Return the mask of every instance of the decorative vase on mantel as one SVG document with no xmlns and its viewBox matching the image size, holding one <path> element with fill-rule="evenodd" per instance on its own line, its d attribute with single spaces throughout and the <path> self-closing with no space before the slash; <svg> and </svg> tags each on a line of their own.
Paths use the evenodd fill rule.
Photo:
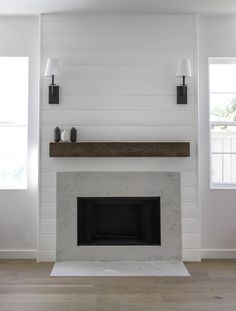
<svg viewBox="0 0 236 311">
<path fill-rule="evenodd" d="M 59 127 L 56 127 L 54 130 L 54 141 L 56 142 L 60 142 L 61 138 L 61 131 Z"/>
<path fill-rule="evenodd" d="M 69 132 L 67 130 L 63 130 L 61 134 L 61 141 L 64 142 L 68 142 L 69 140 Z"/>
<path fill-rule="evenodd" d="M 77 131 L 75 127 L 72 127 L 71 131 L 70 132 L 70 138 L 71 142 L 76 142 L 77 140 Z"/>
</svg>

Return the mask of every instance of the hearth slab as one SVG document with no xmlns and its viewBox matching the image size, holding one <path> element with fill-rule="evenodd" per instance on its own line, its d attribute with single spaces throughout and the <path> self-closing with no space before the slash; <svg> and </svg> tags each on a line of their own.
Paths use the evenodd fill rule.
<svg viewBox="0 0 236 311">
<path fill-rule="evenodd" d="M 55 263 L 50 276 L 55 277 L 68 276 L 180 276 L 185 277 L 190 276 L 188 271 L 183 262 L 179 261 L 65 261 L 61 262 L 57 262 Z"/>
</svg>

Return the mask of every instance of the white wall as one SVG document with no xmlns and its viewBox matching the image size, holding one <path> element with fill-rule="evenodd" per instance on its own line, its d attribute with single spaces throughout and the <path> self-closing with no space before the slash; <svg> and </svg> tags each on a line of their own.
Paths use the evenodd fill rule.
<svg viewBox="0 0 236 311">
<path fill-rule="evenodd" d="M 179 57 L 191 57 L 194 74 L 196 53 L 195 38 L 195 17 L 190 15 L 94 15 L 44 15 L 42 19 L 42 73 L 47 57 L 57 57 L 61 60 L 62 70 L 60 81 L 60 105 L 48 105 L 47 100 L 47 87 L 49 81 L 43 78 L 41 112 L 41 201 L 39 225 L 39 242 L 38 261 L 55 260 L 56 206 L 56 171 L 91 171 L 95 170 L 106 171 L 181 171 L 183 246 L 183 259 L 188 260 L 199 260 L 197 191 L 196 130 L 195 83 L 194 76 L 189 83 L 189 105 L 176 105 L 176 84 L 181 82 L 175 78 L 176 65 Z M 48 152 L 49 142 L 53 140 L 53 130 L 56 126 L 69 129 L 73 126 L 79 126 L 79 140 L 148 141 L 162 140 L 167 141 L 191 141 L 191 158 L 128 158 L 49 158 Z"/>
<path fill-rule="evenodd" d="M 209 258 L 216 257 L 236 257 L 236 190 L 209 190 L 209 149 L 208 124 L 209 116 L 208 109 L 209 105 L 208 100 L 208 57 L 236 57 L 236 17 L 201 17 L 199 20 L 199 39 L 200 61 L 199 80 L 200 94 L 199 98 L 200 116 L 200 122 L 199 126 L 200 132 L 200 187 L 202 211 L 202 246 L 203 250 L 202 255 Z"/>
<path fill-rule="evenodd" d="M 35 258 L 36 254 L 37 211 L 37 180 L 38 176 L 37 163 L 38 137 L 38 53 L 38 19 L 31 17 L 0 17 L 0 56 L 29 56 L 29 64 L 30 68 L 29 77 L 29 128 L 28 143 L 29 147 L 28 154 L 28 190 L 0 190 L 0 258 Z M 14 90 L 14 76 L 13 78 L 13 92 Z"/>
</svg>

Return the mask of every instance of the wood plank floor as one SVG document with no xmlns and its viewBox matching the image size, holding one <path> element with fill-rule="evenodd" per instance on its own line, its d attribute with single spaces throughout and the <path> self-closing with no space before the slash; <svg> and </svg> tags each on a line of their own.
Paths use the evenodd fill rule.
<svg viewBox="0 0 236 311">
<path fill-rule="evenodd" d="M 236 311 L 236 260 L 206 260 L 200 263 L 187 263 L 186 265 L 191 273 L 192 277 L 69 277 L 48 277 L 53 265 L 52 263 L 42 263 L 38 264 L 33 261 L 24 261 L 2 260 L 0 263 L 0 311 L 96 311 L 152 311 L 156 310 L 167 311 L 214 311 Z"/>
</svg>

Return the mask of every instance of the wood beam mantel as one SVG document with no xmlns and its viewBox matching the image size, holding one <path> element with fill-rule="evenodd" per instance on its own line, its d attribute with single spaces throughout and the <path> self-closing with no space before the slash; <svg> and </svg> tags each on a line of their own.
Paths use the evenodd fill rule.
<svg viewBox="0 0 236 311">
<path fill-rule="evenodd" d="M 51 142 L 50 144 L 49 153 L 50 157 L 190 157 L 190 146 L 189 142 L 78 142 L 74 143 L 70 142 L 58 142 L 60 143 Z"/>
</svg>

